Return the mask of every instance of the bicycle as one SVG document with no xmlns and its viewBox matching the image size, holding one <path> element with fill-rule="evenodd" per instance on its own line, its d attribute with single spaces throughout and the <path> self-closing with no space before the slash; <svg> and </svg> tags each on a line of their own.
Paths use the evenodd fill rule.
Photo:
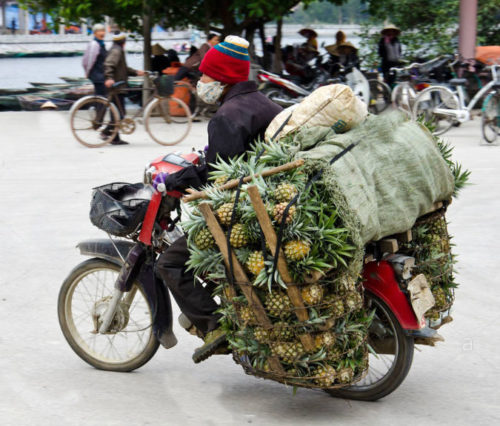
<svg viewBox="0 0 500 426">
<path fill-rule="evenodd" d="M 75 102 L 70 112 L 70 122 L 72 133 L 79 143 L 90 148 L 97 148 L 109 144 L 119 132 L 123 134 L 132 134 L 136 128 L 136 120 L 141 117 L 147 132 L 152 139 L 159 144 L 167 146 L 176 144 L 183 140 L 189 132 L 192 124 L 192 117 L 188 106 L 181 100 L 172 96 L 173 90 L 173 78 L 165 76 L 158 77 L 158 73 L 150 72 L 145 72 L 145 79 L 146 87 L 131 88 L 123 81 L 115 83 L 110 89 L 107 97 L 97 96 L 87 96 Z M 132 116 L 125 116 L 122 105 L 124 96 L 135 92 L 141 95 L 145 92 L 152 93 L 144 106 L 137 109 Z"/>
<path fill-rule="evenodd" d="M 452 57 L 448 55 L 437 57 L 429 61 L 422 63 L 412 63 L 405 67 L 400 68 L 396 67 L 391 68 L 391 72 L 399 73 L 398 78 L 401 81 L 392 89 L 391 98 L 393 106 L 405 112 L 411 117 L 414 103 L 419 92 L 430 86 L 430 82 L 423 79 L 419 75 L 414 73 L 415 71 L 419 71 L 427 67 L 429 70 L 440 65 L 439 61 L 449 61 Z"/>
<path fill-rule="evenodd" d="M 500 80 L 497 74 L 498 64 L 487 67 L 491 70 L 492 80 L 480 90 L 475 95 L 466 106 L 464 87 L 467 82 L 466 78 L 454 78 L 449 81 L 450 85 L 455 88 L 455 92 L 444 86 L 432 86 L 422 91 L 415 100 L 411 116 L 415 119 L 423 118 L 425 121 L 433 124 L 435 128 L 433 135 L 440 135 L 444 133 L 454 125 L 465 122 L 470 120 L 472 110 L 476 104 L 483 96 L 487 95 L 482 105 L 483 116 L 482 125 L 483 135 L 487 141 L 491 143 L 495 140 L 490 132 L 491 128 L 498 135 L 498 113 L 498 98 L 500 95 Z"/>
</svg>

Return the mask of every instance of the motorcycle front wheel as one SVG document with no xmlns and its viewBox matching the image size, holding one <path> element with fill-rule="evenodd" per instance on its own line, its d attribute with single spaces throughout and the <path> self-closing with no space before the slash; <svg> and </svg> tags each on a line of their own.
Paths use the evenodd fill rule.
<svg viewBox="0 0 500 426">
<path fill-rule="evenodd" d="M 364 378 L 352 386 L 340 389 L 324 390 L 332 396 L 355 400 L 374 401 L 384 397 L 396 390 L 406 377 L 412 364 L 414 349 L 414 338 L 405 335 L 404 331 L 399 322 L 388 306 L 380 299 L 369 293 L 365 293 L 365 304 L 369 311 L 375 310 L 374 318 L 369 330 L 368 342 L 376 354 L 370 353 L 368 372 Z"/>
<path fill-rule="evenodd" d="M 60 326 L 66 340 L 77 355 L 95 368 L 109 371 L 126 372 L 137 369 L 149 361 L 157 351 L 159 344 L 152 330 L 153 315 L 141 286 L 135 282 L 130 292 L 124 294 L 117 308 L 108 332 L 104 334 L 98 332 L 99 327 L 114 290 L 114 284 L 121 269 L 117 264 L 100 259 L 90 259 L 79 264 L 68 276 L 61 287 L 58 300 L 58 314 Z"/>
</svg>

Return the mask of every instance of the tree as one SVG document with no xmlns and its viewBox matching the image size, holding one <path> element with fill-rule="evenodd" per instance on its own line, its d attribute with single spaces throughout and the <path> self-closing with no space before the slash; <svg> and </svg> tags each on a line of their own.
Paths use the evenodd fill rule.
<svg viewBox="0 0 500 426">
<path fill-rule="evenodd" d="M 380 34 L 374 31 L 374 27 L 380 28 L 384 21 L 388 21 L 398 26 L 402 31 L 400 38 L 404 48 L 404 53 L 409 59 L 432 56 L 437 54 L 452 53 L 456 51 L 459 16 L 459 0 L 364 0 L 371 18 L 360 34 L 362 40 L 361 47 L 367 56 L 369 65 L 373 65 L 377 62 L 376 47 Z M 478 12 L 477 43 L 485 45 L 500 45 L 500 3 L 496 0 L 478 0 Z"/>
</svg>

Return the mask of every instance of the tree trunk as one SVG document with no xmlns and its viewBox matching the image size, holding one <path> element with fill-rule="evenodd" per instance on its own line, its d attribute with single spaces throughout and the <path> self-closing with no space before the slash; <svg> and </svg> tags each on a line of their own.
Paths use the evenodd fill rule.
<svg viewBox="0 0 500 426">
<path fill-rule="evenodd" d="M 262 65 L 264 69 L 268 70 L 270 67 L 270 55 L 266 48 L 266 40 L 264 23 L 260 21 L 259 26 L 259 34 L 261 41 L 263 55 L 262 60 Z"/>
<path fill-rule="evenodd" d="M 279 19 L 277 22 L 277 30 L 276 35 L 274 41 L 274 52 L 275 54 L 273 64 L 273 72 L 280 74 L 282 71 L 282 55 L 281 48 L 282 28 L 283 20 Z"/>
<path fill-rule="evenodd" d="M 248 49 L 250 57 L 253 63 L 257 61 L 257 57 L 256 57 L 254 40 L 255 26 L 250 26 L 245 29 L 245 38 L 249 43 L 249 47 Z"/>
<path fill-rule="evenodd" d="M 6 0 L 2 0 L 1 3 L 1 9 L 2 25 L 0 28 L 1 29 L 0 34 L 2 33 L 6 33 L 7 28 L 6 17 L 6 5 L 7 1 Z"/>
</svg>

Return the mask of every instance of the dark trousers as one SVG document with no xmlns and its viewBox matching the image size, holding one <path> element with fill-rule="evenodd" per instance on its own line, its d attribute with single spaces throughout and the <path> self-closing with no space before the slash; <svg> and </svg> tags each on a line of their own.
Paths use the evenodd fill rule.
<svg viewBox="0 0 500 426">
<path fill-rule="evenodd" d="M 156 273 L 161 278 L 172 294 L 182 312 L 188 317 L 198 330 L 205 334 L 219 327 L 218 321 L 221 315 L 214 313 L 219 307 L 213 298 L 210 291 L 201 284 L 194 276 L 191 271 L 186 271 L 186 264 L 189 258 L 189 253 L 187 245 L 187 241 L 184 236 L 177 240 L 164 252 L 160 256 L 156 265 Z"/>
<path fill-rule="evenodd" d="M 397 62 L 383 61 L 381 67 L 383 73 L 384 79 L 384 81 L 392 88 L 395 83 L 396 79 L 396 74 L 392 72 L 390 72 L 390 68 L 392 67 L 396 67 L 400 66 L 400 62 Z"/>
</svg>

